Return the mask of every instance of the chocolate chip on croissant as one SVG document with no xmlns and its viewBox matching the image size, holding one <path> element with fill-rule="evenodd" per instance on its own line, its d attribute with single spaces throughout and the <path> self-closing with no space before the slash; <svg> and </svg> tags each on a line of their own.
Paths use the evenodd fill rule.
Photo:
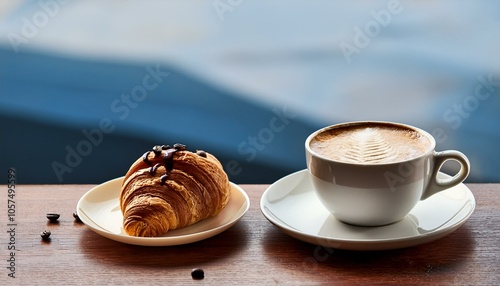
<svg viewBox="0 0 500 286">
<path fill-rule="evenodd" d="M 203 151 L 194 153 L 186 150 L 185 146 L 181 144 L 175 144 L 173 148 L 167 145 L 155 147 L 133 163 L 124 178 L 120 195 L 120 205 L 123 216 L 123 226 L 127 234 L 134 236 L 147 237 L 159 236 L 170 230 L 181 228 L 219 214 L 226 205 L 229 199 L 231 187 L 227 176 L 222 167 L 221 163 L 210 153 Z"/>
</svg>

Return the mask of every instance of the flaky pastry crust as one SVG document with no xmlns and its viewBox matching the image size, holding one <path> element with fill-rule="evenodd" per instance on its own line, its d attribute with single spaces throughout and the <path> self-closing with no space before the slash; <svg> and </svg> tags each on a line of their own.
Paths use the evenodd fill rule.
<svg viewBox="0 0 500 286">
<path fill-rule="evenodd" d="M 185 150 L 185 145 L 177 144 L 172 148 L 168 146 L 155 146 L 152 151 L 147 152 L 133 163 L 124 178 L 120 195 L 120 205 L 123 215 L 123 226 L 127 234 L 132 236 L 149 237 L 159 236 L 170 230 L 181 228 L 219 214 L 229 201 L 231 187 L 228 178 L 217 158 L 208 152 L 200 151 L 195 153 Z"/>
</svg>

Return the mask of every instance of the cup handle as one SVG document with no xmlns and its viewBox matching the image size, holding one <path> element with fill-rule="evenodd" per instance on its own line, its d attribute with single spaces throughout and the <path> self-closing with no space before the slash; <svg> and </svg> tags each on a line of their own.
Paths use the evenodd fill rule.
<svg viewBox="0 0 500 286">
<path fill-rule="evenodd" d="M 462 153 L 458 151 L 452 150 L 446 150 L 448 151 L 436 152 L 434 154 L 434 164 L 428 185 L 420 200 L 424 200 L 435 194 L 439 192 L 457 185 L 465 180 L 469 174 L 470 170 L 470 164 L 468 158 Z M 454 160 L 458 162 L 461 166 L 459 172 L 451 178 L 439 179 L 438 176 L 439 171 L 443 165 L 447 160 Z"/>
</svg>

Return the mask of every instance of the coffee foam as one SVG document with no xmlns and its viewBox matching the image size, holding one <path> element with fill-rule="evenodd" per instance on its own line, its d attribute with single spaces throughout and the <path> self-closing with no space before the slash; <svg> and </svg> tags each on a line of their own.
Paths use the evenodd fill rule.
<svg viewBox="0 0 500 286">
<path fill-rule="evenodd" d="M 415 158 L 428 151 L 431 145 L 429 140 L 425 136 L 414 130 L 396 126 L 370 124 L 372 125 L 350 126 L 328 130 L 321 133 L 311 140 L 310 146 L 313 151 L 323 156 L 336 161 L 340 161 L 348 163 L 371 164 L 380 164 L 404 161 Z"/>
</svg>

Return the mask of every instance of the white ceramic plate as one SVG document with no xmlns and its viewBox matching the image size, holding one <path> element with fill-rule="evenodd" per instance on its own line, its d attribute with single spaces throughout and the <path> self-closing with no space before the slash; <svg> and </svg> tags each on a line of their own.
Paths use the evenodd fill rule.
<svg viewBox="0 0 500 286">
<path fill-rule="evenodd" d="M 169 231 L 164 235 L 159 237 L 136 237 L 127 235 L 122 227 L 123 219 L 119 204 L 119 197 L 123 176 L 104 183 L 93 188 L 81 197 L 77 205 L 77 213 L 83 223 L 95 232 L 103 236 L 113 240 L 129 244 L 148 246 L 166 246 L 186 244 L 202 240 L 218 234 L 226 230 L 238 222 L 250 207 L 250 202 L 248 196 L 245 191 L 235 184 L 231 183 L 231 195 L 228 204 L 217 216 L 203 220 L 195 224 L 180 229 Z"/>
<path fill-rule="evenodd" d="M 448 189 L 418 203 L 416 207 L 400 222 L 385 226 L 375 227 L 362 227 L 350 225 L 340 222 L 324 208 L 315 194 L 307 170 L 303 170 L 284 177 L 273 184 L 263 193 L 260 203 L 261 211 L 268 220 L 287 234 L 300 240 L 314 244 L 338 249 L 361 250 L 383 250 L 409 247 L 429 242 L 445 236 L 457 229 L 469 218 L 475 207 L 475 200 L 471 191 L 463 183 Z M 439 177 L 448 177 L 450 176 L 440 173 Z"/>
</svg>

